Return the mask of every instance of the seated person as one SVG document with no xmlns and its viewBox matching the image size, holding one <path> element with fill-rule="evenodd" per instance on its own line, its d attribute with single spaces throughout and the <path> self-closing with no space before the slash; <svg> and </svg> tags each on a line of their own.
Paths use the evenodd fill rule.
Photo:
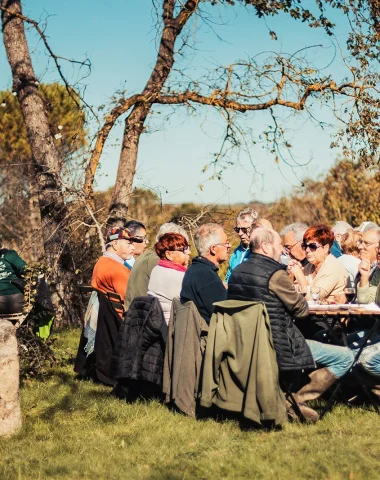
<svg viewBox="0 0 380 480">
<path fill-rule="evenodd" d="M 350 283 L 353 287 L 357 275 L 360 262 L 359 256 L 360 252 L 358 246 L 358 242 L 361 237 L 360 233 L 350 229 L 344 234 L 340 238 L 340 243 L 342 251 L 342 255 L 337 259 L 342 263 L 346 269 L 349 275 Z"/>
<path fill-rule="evenodd" d="M 380 282 L 380 273 L 378 264 L 379 260 L 380 229 L 376 230 L 367 230 L 362 236 L 358 243 L 358 247 L 360 252 L 360 257 L 361 261 L 359 265 L 359 271 L 356 278 L 357 294 L 357 302 L 362 304 L 374 302 L 376 297 L 376 289 Z"/>
<path fill-rule="evenodd" d="M 126 295 L 125 306 L 125 310 L 127 310 L 136 296 L 146 296 L 148 291 L 148 286 L 151 273 L 153 269 L 159 263 L 159 258 L 153 249 L 148 249 L 141 254 L 137 259 L 131 271 Z M 174 223 L 170 222 L 162 225 L 160 228 L 156 237 L 156 241 L 157 243 L 163 234 L 170 233 L 180 233 L 188 242 L 188 236 L 184 228 Z"/>
<path fill-rule="evenodd" d="M 185 237 L 176 233 L 167 233 L 162 236 L 155 245 L 154 249 L 159 258 L 158 265 L 152 269 L 148 286 L 148 295 L 154 296 L 159 299 L 164 315 L 166 323 L 169 324 L 169 319 L 173 297 L 179 297 L 182 287 L 182 283 L 190 258 L 190 248 Z"/>
<path fill-rule="evenodd" d="M 348 273 L 342 263 L 330 253 L 330 249 L 334 241 L 334 235 L 330 227 L 323 225 L 319 225 L 308 228 L 304 235 L 302 246 L 306 253 L 306 257 L 309 263 L 303 270 L 296 262 L 289 262 L 288 271 L 293 274 L 298 285 L 304 286 L 319 287 L 320 300 L 334 301 L 337 303 L 344 303 L 346 300 L 344 290 L 347 285 Z M 310 299 L 310 293 L 308 293 L 306 298 Z"/>
<path fill-rule="evenodd" d="M 353 362 L 353 354 L 348 348 L 324 344 L 311 340 L 306 340 L 296 326 L 293 319 L 306 320 L 309 312 L 307 302 L 301 294 L 297 293 L 284 268 L 279 262 L 283 248 L 281 238 L 276 231 L 264 228 L 258 228 L 253 231 L 250 238 L 251 257 L 233 270 L 228 287 L 228 299 L 252 301 L 260 301 L 266 305 L 272 330 L 272 336 L 281 378 L 290 373 L 295 377 L 302 369 L 314 369 L 316 365 L 321 368 L 310 374 L 310 382 L 297 393 L 297 400 L 300 404 L 301 410 L 310 421 L 318 420 L 318 414 L 308 407 L 301 404 L 305 401 L 319 397 L 341 376 L 347 372 Z"/>
<path fill-rule="evenodd" d="M 217 224 L 210 223 L 199 226 L 194 236 L 194 242 L 198 255 L 192 261 L 184 276 L 180 298 L 182 302 L 193 301 L 204 320 L 209 324 L 214 308 L 213 303 L 225 300 L 227 299 L 227 292 L 225 287 L 217 272 L 221 263 L 227 260 L 230 247 L 230 243 L 222 227 Z"/>
<path fill-rule="evenodd" d="M 287 256 L 291 259 L 299 262 L 301 267 L 304 268 L 309 263 L 306 257 L 306 253 L 301 247 L 303 236 L 306 231 L 309 227 L 304 223 L 298 222 L 285 226 L 279 234 L 283 237 L 284 249 Z"/>
<path fill-rule="evenodd" d="M 0 255 L 0 314 L 6 314 L 21 313 L 23 310 L 24 300 L 24 296 L 20 288 L 13 284 L 12 280 L 21 279 L 26 263 L 17 253 L 15 250 L 3 248 L 1 244 Z"/>
<path fill-rule="evenodd" d="M 91 283 L 92 287 L 96 290 L 105 293 L 109 292 L 118 293 L 124 301 L 130 274 L 130 270 L 124 266 L 124 261 L 132 257 L 134 250 L 134 242 L 142 242 L 142 240 L 129 234 L 128 230 L 121 227 L 117 227 L 112 229 L 108 232 L 106 244 L 106 250 L 96 263 L 93 272 Z"/>
<path fill-rule="evenodd" d="M 134 242 L 134 249 L 133 256 L 124 262 L 125 266 L 131 270 L 136 260 L 145 250 L 148 243 L 146 232 L 146 228 L 144 224 L 136 220 L 131 220 L 125 223 L 124 228 L 128 230 L 129 235 L 140 240 L 141 238 L 141 242 L 139 241 Z"/>
<path fill-rule="evenodd" d="M 240 238 L 240 243 L 238 247 L 234 250 L 230 258 L 228 270 L 226 276 L 226 282 L 228 282 L 233 269 L 247 258 L 249 254 L 249 237 L 252 227 L 253 222 L 257 221 L 260 215 L 254 210 L 250 208 L 246 208 L 238 213 L 235 220 L 235 225 L 234 230 Z"/>
</svg>

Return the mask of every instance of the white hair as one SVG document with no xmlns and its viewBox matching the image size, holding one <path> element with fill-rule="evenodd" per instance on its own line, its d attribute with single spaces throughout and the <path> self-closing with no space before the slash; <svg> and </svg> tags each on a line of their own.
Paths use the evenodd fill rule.
<svg viewBox="0 0 380 480">
<path fill-rule="evenodd" d="M 363 233 L 369 230 L 376 230 L 380 227 L 376 224 L 377 223 L 366 221 L 362 223 L 356 230 Z"/>
<path fill-rule="evenodd" d="M 185 238 L 189 243 L 189 238 L 187 233 L 185 229 L 181 226 L 172 222 L 162 224 L 157 234 L 156 239 L 156 244 L 164 234 L 169 233 L 176 233 L 180 234 L 185 237 Z"/>
<path fill-rule="evenodd" d="M 258 212 L 251 208 L 246 208 L 240 211 L 239 211 L 236 217 L 236 221 L 241 218 L 241 219 L 245 220 L 244 219 L 250 220 L 251 224 L 252 223 L 259 219 L 259 215 Z"/>
<path fill-rule="evenodd" d="M 211 246 L 222 242 L 221 233 L 223 232 L 223 228 L 219 225 L 214 223 L 209 223 L 200 226 L 197 230 L 194 236 L 194 244 L 196 249 L 199 256 L 204 256 L 208 254 Z"/>
<path fill-rule="evenodd" d="M 303 236 L 306 231 L 309 227 L 304 223 L 300 222 L 295 222 L 297 223 L 290 224 L 286 226 L 281 230 L 280 235 L 284 237 L 287 233 L 292 232 L 294 233 L 294 237 L 297 242 L 299 242 L 303 240 Z"/>
<path fill-rule="evenodd" d="M 344 221 L 337 221 L 332 228 L 332 232 L 333 230 L 334 234 L 338 234 L 342 235 L 346 233 L 353 228 L 350 224 Z"/>
</svg>

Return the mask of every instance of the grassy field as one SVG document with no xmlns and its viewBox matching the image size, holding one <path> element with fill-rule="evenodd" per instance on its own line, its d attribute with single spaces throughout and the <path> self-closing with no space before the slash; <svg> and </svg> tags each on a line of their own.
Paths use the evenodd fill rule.
<svg viewBox="0 0 380 480">
<path fill-rule="evenodd" d="M 14 438 L 0 440 L 0 479 L 25 479 L 198 479 L 347 479 L 351 480 L 380 478 L 379 417 L 375 412 L 359 408 L 337 407 L 316 425 L 287 424 L 282 431 L 242 431 L 234 420 L 218 423 L 212 420 L 196 421 L 170 411 L 158 402 L 125 404 L 110 396 L 108 388 L 75 379 L 71 365 L 68 360 L 65 365 L 53 370 L 51 377 L 44 381 L 29 380 L 24 384 L 21 392 L 24 423 L 22 431 Z M 67 359 L 75 355 L 79 331 L 74 330 L 59 333 L 55 348 L 60 356 Z"/>
</svg>

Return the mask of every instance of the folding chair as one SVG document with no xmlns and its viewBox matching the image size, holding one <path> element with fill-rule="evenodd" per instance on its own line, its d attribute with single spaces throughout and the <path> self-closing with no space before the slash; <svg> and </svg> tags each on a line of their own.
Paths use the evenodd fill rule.
<svg viewBox="0 0 380 480">
<path fill-rule="evenodd" d="M 106 292 L 106 295 L 108 299 L 111 303 L 112 305 L 118 313 L 121 312 L 123 317 L 124 317 L 125 311 L 124 303 L 120 295 L 120 294 L 112 292 Z"/>
</svg>

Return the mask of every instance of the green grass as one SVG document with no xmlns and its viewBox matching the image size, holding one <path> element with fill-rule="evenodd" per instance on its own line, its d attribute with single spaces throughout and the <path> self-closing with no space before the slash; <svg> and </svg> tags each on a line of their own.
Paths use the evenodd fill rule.
<svg viewBox="0 0 380 480">
<path fill-rule="evenodd" d="M 21 432 L 10 439 L 0 439 L 0 478 L 8 480 L 17 479 L 202 479 L 347 479 L 351 480 L 380 478 L 379 429 L 380 419 L 375 412 L 359 408 L 337 407 L 316 425 L 287 424 L 282 431 L 242 431 L 234 420 L 218 423 L 212 420 L 196 421 L 170 411 L 158 402 L 126 404 L 110 397 L 108 388 L 75 379 L 71 364 L 54 369 L 50 378 L 42 382 L 34 380 L 27 381 L 21 390 L 24 425 Z M 68 359 L 75 355 L 79 331 L 72 330 L 59 333 L 55 348 L 59 355 Z"/>
</svg>

